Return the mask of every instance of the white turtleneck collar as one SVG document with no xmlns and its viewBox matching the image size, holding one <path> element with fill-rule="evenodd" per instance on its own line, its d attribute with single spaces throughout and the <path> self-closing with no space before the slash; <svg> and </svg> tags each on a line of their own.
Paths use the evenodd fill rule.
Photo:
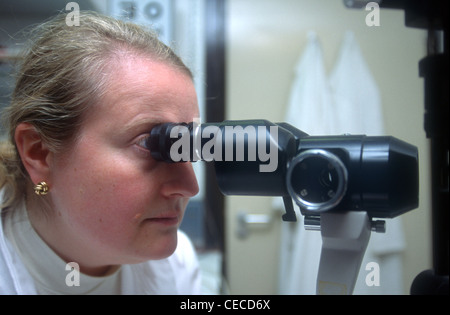
<svg viewBox="0 0 450 315">
<path fill-rule="evenodd" d="M 33 277 L 38 294 L 120 294 L 121 283 L 120 269 L 106 276 L 100 277 L 89 276 L 81 273 L 79 276 L 79 283 L 75 280 L 78 280 L 77 275 L 70 270 L 66 270 L 67 263 L 60 258 L 39 236 L 30 223 L 24 201 L 21 205 L 13 210 L 7 210 L 4 225 L 5 234 L 16 249 L 29 273 Z"/>
</svg>

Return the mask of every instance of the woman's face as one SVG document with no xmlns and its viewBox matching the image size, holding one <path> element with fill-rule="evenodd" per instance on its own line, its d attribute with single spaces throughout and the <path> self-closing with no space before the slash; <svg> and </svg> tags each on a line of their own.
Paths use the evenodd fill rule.
<svg viewBox="0 0 450 315">
<path fill-rule="evenodd" d="M 60 250 L 67 259 L 84 260 L 87 266 L 106 264 L 136 263 L 151 259 L 162 259 L 172 254 L 177 245 L 177 229 L 181 223 L 188 200 L 199 191 L 191 163 L 168 163 L 155 161 L 143 144 L 146 137 L 154 125 L 165 122 L 187 122 L 198 116 L 197 98 L 192 80 L 185 74 L 168 65 L 143 58 L 136 57 L 123 60 L 112 73 L 107 92 L 99 104 L 95 104 L 93 110 L 83 123 L 78 139 L 68 152 L 53 157 L 51 167 L 51 196 L 59 229 L 74 248 Z"/>
</svg>

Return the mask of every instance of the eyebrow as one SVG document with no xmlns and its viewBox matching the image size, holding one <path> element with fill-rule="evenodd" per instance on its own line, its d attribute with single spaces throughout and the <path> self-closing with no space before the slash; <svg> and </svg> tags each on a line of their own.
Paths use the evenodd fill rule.
<svg viewBox="0 0 450 315">
<path fill-rule="evenodd" d="M 167 120 L 166 119 L 162 119 L 158 117 L 147 117 L 145 118 L 137 119 L 125 124 L 122 130 L 123 133 L 127 133 L 136 130 L 138 130 L 146 128 L 150 129 L 159 124 L 161 124 L 167 122 Z"/>
<path fill-rule="evenodd" d="M 154 109 L 151 114 L 138 113 L 133 117 L 124 125 L 120 129 L 120 133 L 125 135 L 129 133 L 146 132 L 150 132 L 152 128 L 157 125 L 170 122 L 175 123 L 187 122 L 177 119 L 173 119 L 176 118 L 169 114 L 165 111 L 161 109 Z"/>
</svg>

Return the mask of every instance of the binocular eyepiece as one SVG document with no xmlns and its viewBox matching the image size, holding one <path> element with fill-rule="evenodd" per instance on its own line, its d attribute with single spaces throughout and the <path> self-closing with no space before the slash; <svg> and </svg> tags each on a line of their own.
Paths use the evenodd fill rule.
<svg viewBox="0 0 450 315">
<path fill-rule="evenodd" d="M 329 211 L 367 211 L 371 217 L 382 218 L 392 218 L 413 209 L 418 206 L 418 152 L 416 147 L 390 136 L 341 135 L 335 136 L 311 136 L 286 123 L 273 123 L 266 120 L 245 120 L 203 124 L 189 123 L 165 123 L 157 126 L 152 129 L 147 145 L 154 159 L 167 162 L 180 162 L 204 160 L 214 162 L 218 187 L 226 195 L 281 196 L 284 200 L 291 199 L 298 205 L 303 215 L 314 215 Z M 283 216 L 285 220 L 295 220 L 295 215 L 286 204 L 287 216 Z"/>
</svg>

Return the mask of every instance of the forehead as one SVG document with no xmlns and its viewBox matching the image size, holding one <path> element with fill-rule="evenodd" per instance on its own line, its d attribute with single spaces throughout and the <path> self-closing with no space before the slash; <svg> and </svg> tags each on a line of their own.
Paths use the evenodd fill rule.
<svg viewBox="0 0 450 315">
<path fill-rule="evenodd" d="M 196 92 L 191 78 L 184 72 L 164 63 L 151 60 L 147 58 L 130 56 L 113 65 L 113 69 L 109 75 L 106 91 L 100 102 L 98 109 L 105 115 L 115 116 L 116 123 L 128 123 L 134 120 L 148 119 L 161 122 L 174 121 L 189 121 L 198 116 L 198 108 Z"/>
</svg>

